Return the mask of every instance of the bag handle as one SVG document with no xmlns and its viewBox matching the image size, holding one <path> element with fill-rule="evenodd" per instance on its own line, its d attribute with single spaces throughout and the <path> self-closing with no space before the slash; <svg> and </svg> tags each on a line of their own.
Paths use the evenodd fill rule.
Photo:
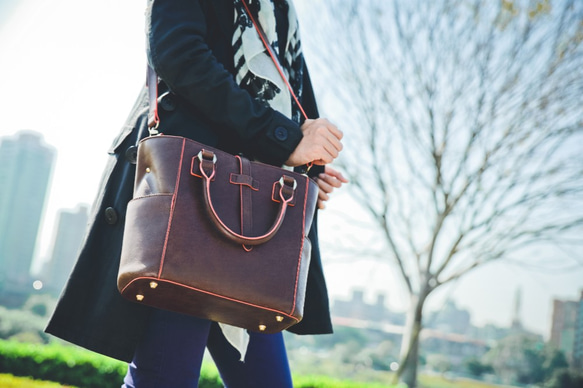
<svg viewBox="0 0 583 388">
<path fill-rule="evenodd" d="M 266 35 L 262 27 L 255 19 L 250 11 L 246 0 L 241 0 L 248 16 L 251 20 L 259 36 L 263 43 L 280 75 L 285 83 L 290 93 L 301 112 L 305 120 L 309 119 L 305 111 L 283 71 L 275 53 L 269 43 Z M 148 127 L 151 135 L 156 135 L 160 120 L 158 116 L 158 76 L 152 67 L 148 63 L 147 74 L 147 80 L 146 85 L 148 86 L 149 100 Z"/>
<path fill-rule="evenodd" d="M 293 199 L 297 186 L 297 182 L 294 178 L 284 174 L 277 183 L 280 187 L 279 192 L 279 196 L 281 200 L 279 210 L 274 222 L 265 234 L 254 237 L 246 236 L 236 233 L 225 224 L 220 218 L 214 208 L 211 196 L 210 189 L 211 182 L 216 172 L 215 168 L 217 159 L 216 155 L 213 151 L 202 149 L 196 157 L 200 163 L 200 170 L 203 177 L 202 181 L 204 202 L 207 211 L 214 224 L 223 235 L 232 241 L 236 243 L 250 246 L 263 244 L 273 238 L 283 223 L 288 205 Z"/>
</svg>

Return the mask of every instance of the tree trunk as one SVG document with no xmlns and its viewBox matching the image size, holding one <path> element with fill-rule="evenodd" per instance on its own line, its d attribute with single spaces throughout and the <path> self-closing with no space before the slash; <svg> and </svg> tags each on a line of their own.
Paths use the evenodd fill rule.
<svg viewBox="0 0 583 388">
<path fill-rule="evenodd" d="M 410 307 L 407 313 L 407 317 L 405 329 L 402 340 L 399 367 L 396 373 L 395 380 L 405 384 L 410 388 L 415 388 L 417 385 L 417 373 L 419 350 L 419 338 L 422 327 L 422 322 L 423 306 L 430 291 L 426 289 L 418 295 L 412 295 L 411 300 Z"/>
<path fill-rule="evenodd" d="M 418 336 L 414 341 L 412 337 L 410 340 L 413 341 L 409 346 L 408 352 L 406 356 L 407 360 L 401 362 L 404 362 L 397 373 L 397 377 L 400 382 L 406 384 L 408 388 L 413 388 L 417 386 L 417 377 L 418 361 L 419 345 Z"/>
</svg>

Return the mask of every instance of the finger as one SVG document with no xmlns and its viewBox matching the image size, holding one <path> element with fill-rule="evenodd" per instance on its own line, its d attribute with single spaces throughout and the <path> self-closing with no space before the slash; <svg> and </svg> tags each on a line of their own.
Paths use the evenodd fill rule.
<svg viewBox="0 0 583 388">
<path fill-rule="evenodd" d="M 324 152 L 326 157 L 331 160 L 328 162 L 330 163 L 337 158 L 342 147 L 341 143 L 337 139 L 333 139 L 327 136 L 326 137 L 319 139 L 319 145 L 322 149 L 322 152 Z"/>
<path fill-rule="evenodd" d="M 321 179 L 318 180 L 318 185 L 321 191 L 323 191 L 326 193 L 331 193 L 334 189 L 334 187 L 326 182 L 325 180 Z"/>
<path fill-rule="evenodd" d="M 343 183 L 347 183 L 349 182 L 347 178 L 345 178 L 341 172 L 335 169 L 328 165 L 325 168 L 325 172 L 326 174 L 336 178 L 337 179 L 341 182 Z"/>
<path fill-rule="evenodd" d="M 323 173 L 318 176 L 322 183 L 323 182 L 324 182 L 333 188 L 337 188 L 341 187 L 342 183 L 341 181 L 334 177 L 324 173 Z"/>
<path fill-rule="evenodd" d="M 342 150 L 342 145 L 340 141 L 341 137 L 341 132 L 333 125 L 327 122 L 324 125 L 322 122 L 318 122 L 310 126 L 314 129 L 309 132 L 313 133 L 317 137 L 322 137 L 332 144 L 338 151 Z"/>
<path fill-rule="evenodd" d="M 343 146 L 339 138 L 338 138 L 334 135 L 332 131 L 328 130 L 324 133 L 327 141 L 339 152 L 343 149 Z"/>
<path fill-rule="evenodd" d="M 343 136 L 343 132 L 335 125 L 326 119 L 319 119 L 317 123 L 326 127 L 335 137 L 336 138 L 340 140 Z"/>
<path fill-rule="evenodd" d="M 320 191 L 319 194 L 318 200 L 317 201 L 317 205 L 319 209 L 324 209 L 325 207 L 325 202 L 329 199 L 327 195 L 327 194 L 324 193 Z"/>
<path fill-rule="evenodd" d="M 318 195 L 318 200 L 321 201 L 327 201 L 329 200 L 329 196 L 326 192 L 321 189 L 320 188 Z"/>
<path fill-rule="evenodd" d="M 331 123 L 328 127 L 328 128 L 333 135 L 334 135 L 336 139 L 341 140 L 343 137 L 343 132 L 334 125 L 332 124 Z"/>
<path fill-rule="evenodd" d="M 326 161 L 327 164 L 333 162 L 338 156 L 338 152 L 333 148 L 328 147 L 324 146 L 321 150 L 322 154 L 322 159 Z"/>
<path fill-rule="evenodd" d="M 335 158 L 324 146 L 320 146 L 316 152 L 314 156 L 318 158 L 317 161 L 315 159 L 314 163 L 317 164 L 325 165 L 333 162 Z M 318 161 L 322 162 L 320 163 L 316 162 Z"/>
</svg>

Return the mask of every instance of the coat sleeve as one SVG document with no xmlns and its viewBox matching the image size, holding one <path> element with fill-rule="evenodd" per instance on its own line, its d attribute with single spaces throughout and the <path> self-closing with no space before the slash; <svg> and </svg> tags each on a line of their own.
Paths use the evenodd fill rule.
<svg viewBox="0 0 583 388">
<path fill-rule="evenodd" d="M 231 73 L 215 57 L 206 41 L 207 21 L 198 0 L 151 0 L 147 15 L 147 45 L 149 61 L 160 77 L 174 93 L 178 94 L 193 106 L 206 119 L 243 140 L 242 150 L 265 162 L 277 165 L 282 165 L 301 140 L 302 134 L 298 125 L 280 113 L 259 103 L 237 85 Z"/>
</svg>

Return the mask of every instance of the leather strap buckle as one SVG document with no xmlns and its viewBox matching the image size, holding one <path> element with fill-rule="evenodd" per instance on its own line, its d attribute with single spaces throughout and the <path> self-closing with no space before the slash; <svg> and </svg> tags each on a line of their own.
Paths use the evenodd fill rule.
<svg viewBox="0 0 583 388">
<path fill-rule="evenodd" d="M 293 180 L 293 185 L 292 190 L 296 191 L 295 190 L 297 187 L 297 182 L 294 178 L 290 177 L 284 175 L 280 178 L 279 183 L 282 187 L 287 186 L 291 186 L 286 181 L 289 179 Z M 285 179 L 286 178 L 288 179 Z"/>
<path fill-rule="evenodd" d="M 215 153 L 202 149 L 197 155 L 197 157 L 202 164 L 203 160 L 210 161 L 212 157 L 212 163 L 215 164 L 216 164 L 217 158 Z"/>
</svg>

